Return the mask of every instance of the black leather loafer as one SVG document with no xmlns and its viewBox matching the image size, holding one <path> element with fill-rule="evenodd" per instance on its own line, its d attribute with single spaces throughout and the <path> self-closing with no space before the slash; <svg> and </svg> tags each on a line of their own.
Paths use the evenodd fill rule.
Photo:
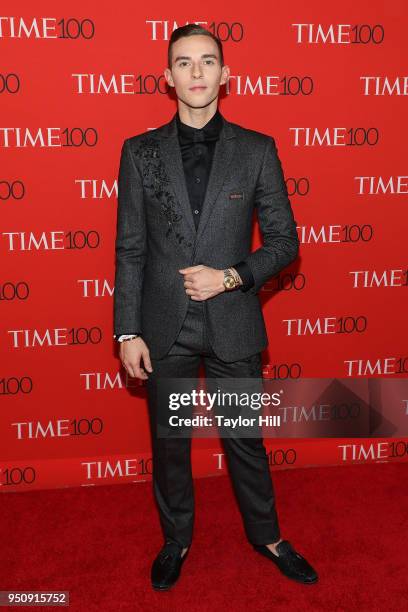
<svg viewBox="0 0 408 612">
<path fill-rule="evenodd" d="M 274 562 L 282 573 L 293 580 L 306 584 L 312 584 L 318 581 L 318 575 L 312 566 L 308 563 L 304 557 L 297 552 L 287 540 L 282 540 L 276 547 L 277 556 L 265 545 L 253 545 L 254 549 Z"/>
<path fill-rule="evenodd" d="M 174 542 L 166 542 L 157 556 L 152 565 L 151 572 L 151 581 L 153 589 L 162 591 L 170 589 L 175 583 L 179 577 L 182 566 L 189 552 L 190 546 L 182 557 L 181 554 L 184 547 Z"/>
</svg>

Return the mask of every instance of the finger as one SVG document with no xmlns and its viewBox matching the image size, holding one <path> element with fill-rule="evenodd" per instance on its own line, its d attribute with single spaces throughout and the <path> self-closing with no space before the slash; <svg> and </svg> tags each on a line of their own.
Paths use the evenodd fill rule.
<svg viewBox="0 0 408 612">
<path fill-rule="evenodd" d="M 183 274 L 189 273 L 193 273 L 198 271 L 204 268 L 206 266 L 199 264 L 201 265 L 191 266 L 183 269 L 179 269 L 179 273 L 180 272 Z"/>
<path fill-rule="evenodd" d="M 136 375 L 134 370 L 130 364 L 127 364 L 123 363 L 123 365 L 128 374 L 129 375 L 134 378 Z"/>
<path fill-rule="evenodd" d="M 132 363 L 128 361 L 125 360 L 123 363 L 124 366 L 129 375 L 134 378 L 145 379 L 147 378 L 147 374 L 140 367 L 140 361 L 137 361 Z"/>
<path fill-rule="evenodd" d="M 133 370 L 135 373 L 135 377 L 137 377 L 139 379 L 143 380 L 147 379 L 147 375 L 143 368 L 140 367 L 140 365 L 135 365 L 133 366 Z"/>
<path fill-rule="evenodd" d="M 151 363 L 149 351 L 144 351 L 142 355 L 143 357 L 144 368 L 150 372 L 154 371 L 153 370 Z"/>
</svg>

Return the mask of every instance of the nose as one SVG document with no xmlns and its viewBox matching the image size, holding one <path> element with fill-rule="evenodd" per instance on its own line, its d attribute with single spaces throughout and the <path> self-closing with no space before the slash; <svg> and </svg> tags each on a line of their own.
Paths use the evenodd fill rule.
<svg viewBox="0 0 408 612">
<path fill-rule="evenodd" d="M 198 78 L 202 77 L 202 69 L 200 65 L 201 64 L 193 64 L 192 73 L 194 78 Z"/>
</svg>

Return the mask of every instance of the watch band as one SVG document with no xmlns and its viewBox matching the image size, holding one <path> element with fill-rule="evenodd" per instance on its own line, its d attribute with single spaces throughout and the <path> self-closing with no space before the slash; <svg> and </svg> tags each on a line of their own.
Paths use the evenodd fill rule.
<svg viewBox="0 0 408 612">
<path fill-rule="evenodd" d="M 238 285 L 244 284 L 239 274 L 235 268 L 234 267 L 230 267 L 229 270 L 236 281 Z"/>
</svg>

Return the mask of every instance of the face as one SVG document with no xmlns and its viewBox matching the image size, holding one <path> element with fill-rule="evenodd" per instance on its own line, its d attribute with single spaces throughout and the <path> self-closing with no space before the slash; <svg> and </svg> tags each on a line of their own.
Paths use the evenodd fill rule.
<svg viewBox="0 0 408 612">
<path fill-rule="evenodd" d="M 179 100 L 188 106 L 194 108 L 202 108 L 208 105 L 218 96 L 220 86 L 228 81 L 230 73 L 228 66 L 221 67 L 218 46 L 210 37 L 203 35 L 194 35 L 187 37 L 182 37 L 172 45 L 171 51 L 172 57 L 172 66 L 170 71 L 167 67 L 164 73 L 166 80 L 171 87 L 175 87 L 176 94 Z"/>
</svg>

